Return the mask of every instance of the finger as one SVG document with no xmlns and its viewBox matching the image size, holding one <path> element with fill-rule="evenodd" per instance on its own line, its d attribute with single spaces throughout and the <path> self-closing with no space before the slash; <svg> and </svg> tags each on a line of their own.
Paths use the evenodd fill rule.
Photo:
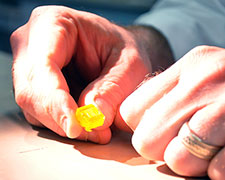
<svg viewBox="0 0 225 180">
<path fill-rule="evenodd" d="M 90 104 L 95 104 L 102 112 L 106 117 L 104 125 L 102 127 L 96 128 L 99 130 L 108 127 L 112 124 L 114 118 L 117 111 L 117 108 L 122 101 L 130 94 L 141 81 L 145 75 L 149 72 L 148 68 L 141 58 L 138 51 L 134 47 L 130 48 L 118 49 L 118 47 L 114 47 L 100 75 L 96 80 L 89 84 L 85 90 L 82 93 L 79 100 L 79 105 Z"/>
<path fill-rule="evenodd" d="M 179 83 L 182 88 L 183 94 L 187 93 L 187 97 L 190 103 L 194 96 L 199 96 L 199 91 L 206 89 L 204 86 L 206 82 L 214 85 L 216 79 L 221 79 L 217 76 L 219 71 L 217 63 L 212 63 L 211 56 L 207 56 L 207 52 L 211 53 L 217 57 L 223 57 L 223 55 L 219 54 L 223 51 L 213 48 L 205 47 L 197 47 L 184 56 L 182 59 L 177 62 L 171 67 L 164 72 L 148 81 L 134 92 L 123 102 L 120 108 L 118 115 L 118 119 L 122 118 L 130 127 L 134 130 L 137 126 L 146 109 L 148 109 L 156 102 L 169 92 Z"/>
<path fill-rule="evenodd" d="M 44 125 L 54 131 L 58 133 L 58 126 L 65 131 L 68 137 L 75 137 L 79 136 L 82 129 L 76 121 L 74 121 L 74 112 L 77 106 L 75 102 L 69 93 L 69 89 L 61 71 L 62 67 L 66 65 L 73 54 L 76 38 L 77 31 L 68 13 L 66 17 L 62 12 L 67 12 L 72 11 L 68 8 L 60 8 L 42 7 L 34 10 L 28 23 L 13 34 L 11 40 L 14 57 L 13 72 L 13 81 L 15 89 L 15 98 L 20 107 Z"/>
<path fill-rule="evenodd" d="M 108 128 L 101 131 L 96 131 L 88 132 L 84 130 L 83 130 L 77 138 L 77 139 L 82 140 L 88 140 L 97 143 L 101 144 L 105 144 L 109 142 L 111 138 L 111 132 L 109 128 Z M 62 128 L 53 120 L 55 119 L 51 120 L 51 125 L 46 125 L 49 127 L 56 133 L 62 136 L 66 136 L 66 135 Z M 25 117 L 30 124 L 41 127 L 44 127 L 44 125 L 39 121 L 31 115 L 28 113 L 24 111 L 23 114 L 24 112 Z M 75 130 L 71 129 L 72 132 L 70 133 L 77 132 L 76 128 Z M 75 120 L 74 118 L 73 121 Z"/>
<path fill-rule="evenodd" d="M 216 180 L 218 180 L 225 179 L 225 148 L 224 148 L 212 159 L 208 168 L 208 175 L 211 179 Z"/>
<path fill-rule="evenodd" d="M 152 78 L 148 80 L 130 95 L 126 98 L 120 106 L 116 119 L 123 119 L 129 127 L 133 130 L 135 130 L 141 118 L 145 112 L 146 109 L 148 109 L 156 102 L 174 88 L 178 82 L 179 78 L 179 74 L 176 67 L 174 66 L 173 66 L 168 69 L 155 77 Z"/>
<path fill-rule="evenodd" d="M 69 93 L 69 89 L 65 80 L 58 66 L 53 64 L 49 67 L 44 66 L 36 67 L 28 67 L 24 70 L 22 60 L 14 64 L 14 72 L 13 70 L 14 78 L 15 96 L 17 104 L 24 110 L 38 120 L 45 126 L 56 132 L 58 131 L 58 127 L 54 125 L 57 123 L 64 131 L 68 137 L 74 138 L 78 136 L 81 131 L 81 127 L 76 121 L 74 117 L 74 113 L 77 107 L 77 105 L 74 100 Z"/>
<path fill-rule="evenodd" d="M 136 150 L 143 156 L 148 159 L 163 160 L 163 155 L 167 145 L 177 134 L 180 128 L 184 122 L 188 119 L 196 112 L 199 107 L 190 103 L 188 98 L 182 96 L 182 89 L 178 86 L 177 86 L 166 95 L 145 111 L 143 116 L 141 117 L 140 122 L 135 130 L 132 138 L 132 142 Z"/>
<path fill-rule="evenodd" d="M 31 115 L 28 113 L 24 111 L 23 112 L 25 117 L 27 121 L 31 124 L 35 126 L 41 127 L 45 127 L 43 124 Z M 58 135 L 62 136 L 66 137 L 66 134 L 60 126 L 54 121 L 52 121 L 52 125 L 51 126 L 55 133 L 60 134 Z"/>
<path fill-rule="evenodd" d="M 200 47 L 200 50 L 196 49 L 184 56 L 178 63 L 174 64 L 175 70 L 178 74 L 179 81 L 175 87 L 153 104 L 150 108 L 145 110 L 143 115 L 140 117 L 138 122 L 140 122 L 135 130 L 132 140 L 132 142 L 137 151 L 143 156 L 149 159 L 154 159 L 163 160 L 163 155 L 166 148 L 169 143 L 177 134 L 180 128 L 184 122 L 190 119 L 193 114 L 202 108 L 210 104 L 213 99 L 217 99 L 218 95 L 218 92 L 223 92 L 224 87 L 220 77 L 216 75 L 218 75 L 218 66 L 216 63 L 212 63 L 210 56 L 206 56 L 206 54 L 200 56 L 201 52 L 206 49 Z M 207 87 L 215 87 L 213 93 L 208 93 L 208 88 L 204 85 L 207 84 Z M 208 60 L 207 63 L 202 64 L 202 59 Z M 206 71 L 207 67 L 210 67 L 210 71 Z M 192 66 L 192 63 L 195 63 L 195 66 Z M 201 57 L 199 61 L 196 60 Z M 171 69 L 169 67 L 168 71 Z M 166 81 L 166 77 L 164 80 Z"/>
<path fill-rule="evenodd" d="M 10 37 L 10 43 L 13 54 L 13 59 L 17 59 L 18 57 L 23 55 L 26 51 L 27 50 L 28 38 L 29 37 L 23 35 L 28 33 L 28 32 L 27 28 L 28 29 L 27 25 L 24 25 L 22 26 L 15 31 L 14 31 Z"/>
<path fill-rule="evenodd" d="M 27 55 L 32 59 L 29 60 L 35 61 L 46 64 L 53 62 L 57 64 L 60 69 L 67 64 L 70 60 L 74 52 L 75 47 L 75 43 L 77 39 L 77 29 L 74 24 L 72 16 L 72 9 L 64 7 L 59 7 L 55 8 L 51 6 L 43 6 L 34 9 L 32 13 L 31 17 L 28 23 L 29 29 L 29 38 L 27 51 Z"/>
<path fill-rule="evenodd" d="M 23 113 L 27 121 L 31 124 L 35 126 L 44 127 L 44 125 L 39 122 L 41 121 L 39 121 L 31 115 L 25 111 L 23 111 Z"/>
<path fill-rule="evenodd" d="M 45 61 L 51 59 L 61 68 L 68 63 L 71 58 L 73 54 L 77 35 L 77 30 L 74 25 L 70 16 L 72 9 L 64 7 L 42 6 L 34 9 L 29 20 L 27 24 L 19 28 L 11 35 L 10 40 L 14 58 L 14 60 L 20 59 L 20 61 L 27 59 L 31 62 L 35 62 L 38 64 L 47 64 L 52 61 Z"/>
<path fill-rule="evenodd" d="M 215 103 L 207 106 L 195 113 L 189 122 L 189 126 L 192 131 L 201 139 L 206 143 L 215 146 L 225 146 L 225 133 L 224 135 L 225 129 L 224 122 L 225 122 L 224 104 L 219 103 Z M 189 152 L 186 148 L 182 143 L 182 137 L 188 134 L 188 129 L 183 127 L 182 127 L 179 133 L 178 137 L 174 138 L 172 142 L 171 141 L 165 151 L 164 158 L 166 162 L 172 170 L 181 175 L 190 176 L 197 176 L 206 175 L 208 167 L 210 161 L 208 160 L 201 159 Z"/>
<path fill-rule="evenodd" d="M 77 106 L 75 102 L 68 92 L 59 89 L 57 90 L 51 91 L 51 94 L 48 94 L 49 90 L 45 89 L 43 94 L 39 88 L 39 92 L 38 97 L 36 92 L 33 92 L 33 87 L 31 91 L 28 87 L 25 91 L 15 93 L 17 104 L 23 109 L 27 109 L 25 114 L 28 120 L 33 121 L 34 119 L 38 119 L 40 123 L 57 133 L 60 132 L 61 136 L 67 134 L 67 136 L 73 138 L 79 136 L 82 130 L 82 129 L 74 117 Z M 61 131 L 62 128 L 65 133 L 63 133 Z"/>
</svg>

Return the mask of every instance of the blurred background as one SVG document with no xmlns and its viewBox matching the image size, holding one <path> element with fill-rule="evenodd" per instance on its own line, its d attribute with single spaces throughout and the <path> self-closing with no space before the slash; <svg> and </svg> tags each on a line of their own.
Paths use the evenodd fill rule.
<svg viewBox="0 0 225 180">
<path fill-rule="evenodd" d="M 102 16 L 118 24 L 123 25 L 131 24 L 136 17 L 149 9 L 149 4 L 151 4 L 153 0 L 94 0 L 0 0 L 0 50 L 5 51 L 10 53 L 9 38 L 10 34 L 17 28 L 22 25 L 25 24 L 29 17 L 32 10 L 36 7 L 42 5 L 62 5 L 66 6 L 80 10 L 88 11 Z"/>
<path fill-rule="evenodd" d="M 15 103 L 13 95 L 12 85 L 11 70 L 12 58 L 10 45 L 9 40 L 10 34 L 16 29 L 27 22 L 32 11 L 36 7 L 42 5 L 62 5 L 70 7 L 76 9 L 91 12 L 99 15 L 104 17 L 113 22 L 120 25 L 128 25 L 132 23 L 139 15 L 149 10 L 150 5 L 156 0 L 90 0 L 0 0 L 0 114 L 9 112 L 14 110 L 18 108 Z"/>
</svg>

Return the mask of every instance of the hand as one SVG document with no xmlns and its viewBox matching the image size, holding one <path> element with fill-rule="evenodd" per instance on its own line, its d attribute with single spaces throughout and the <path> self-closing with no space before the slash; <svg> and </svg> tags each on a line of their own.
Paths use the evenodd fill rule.
<svg viewBox="0 0 225 180">
<path fill-rule="evenodd" d="M 121 105 L 116 119 L 123 119 L 134 132 L 132 140 L 133 145 L 139 153 L 147 159 L 164 160 L 172 170 L 181 175 L 188 176 L 200 176 L 208 174 L 212 179 L 225 179 L 225 148 L 222 148 L 214 157 L 211 161 L 204 160 L 197 157 L 190 153 L 181 142 L 181 134 L 185 133 L 182 127 L 185 122 L 189 122 L 190 129 L 199 137 L 207 143 L 216 146 L 225 146 L 225 93 L 225 49 L 215 47 L 201 46 L 191 51 L 176 63 L 165 71 L 147 81 L 127 98 Z"/>
<path fill-rule="evenodd" d="M 47 127 L 61 136 L 66 136 L 95 142 L 103 144 L 109 142 L 111 135 L 110 126 L 112 123 L 117 110 L 118 105 L 129 95 L 142 80 L 147 73 L 151 72 L 151 65 L 149 56 L 145 49 L 137 39 L 133 33 L 112 23 L 105 19 L 93 14 L 74 10 L 69 8 L 58 6 L 37 7 L 33 12 L 28 22 L 13 33 L 11 37 L 11 43 L 13 54 L 13 83 L 16 102 L 21 108 L 28 122 L 34 125 Z M 78 106 L 82 106 L 88 104 L 95 104 L 103 113 L 106 117 L 105 122 L 103 126 L 95 129 L 89 133 L 83 130 L 74 118 L 74 113 Z"/>
</svg>

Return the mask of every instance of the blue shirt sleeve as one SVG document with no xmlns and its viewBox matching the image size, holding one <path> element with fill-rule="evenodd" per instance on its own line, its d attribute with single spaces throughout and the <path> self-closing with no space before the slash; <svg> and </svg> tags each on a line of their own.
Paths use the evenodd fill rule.
<svg viewBox="0 0 225 180">
<path fill-rule="evenodd" d="M 221 47 L 225 47 L 225 0 L 159 0 L 153 6 L 150 11 L 140 16 L 135 22 L 135 24 L 153 26 L 163 34 L 167 39 L 170 45 L 176 60 L 177 60 L 194 47 L 200 45 L 209 45 Z"/>
</svg>

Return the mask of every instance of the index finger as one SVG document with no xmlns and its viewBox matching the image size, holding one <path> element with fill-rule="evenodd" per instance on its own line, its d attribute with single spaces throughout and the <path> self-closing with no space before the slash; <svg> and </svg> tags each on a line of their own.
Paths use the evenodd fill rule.
<svg viewBox="0 0 225 180">
<path fill-rule="evenodd" d="M 179 78 L 179 74 L 178 70 L 176 66 L 173 66 L 168 69 L 160 74 L 148 80 L 147 80 L 123 101 L 117 113 L 117 117 L 115 118 L 123 119 L 128 126 L 133 130 L 135 130 L 139 123 L 146 110 L 147 109 L 148 109 L 156 102 L 169 92 L 177 85 Z"/>
<path fill-rule="evenodd" d="M 15 91 L 15 97 L 18 104 L 21 108 L 25 110 L 47 127 L 56 132 L 52 122 L 54 121 L 68 134 L 66 135 L 76 137 L 81 133 L 81 128 L 76 121 L 73 121 L 73 115 L 77 105 L 69 93 L 69 89 L 65 79 L 61 71 L 62 67 L 68 63 L 73 54 L 76 38 L 77 31 L 69 16 L 70 9 L 61 7 L 57 8 L 42 7 L 34 10 L 28 23 L 11 35 L 11 41 L 14 58 L 13 71 L 13 80 Z"/>
</svg>

